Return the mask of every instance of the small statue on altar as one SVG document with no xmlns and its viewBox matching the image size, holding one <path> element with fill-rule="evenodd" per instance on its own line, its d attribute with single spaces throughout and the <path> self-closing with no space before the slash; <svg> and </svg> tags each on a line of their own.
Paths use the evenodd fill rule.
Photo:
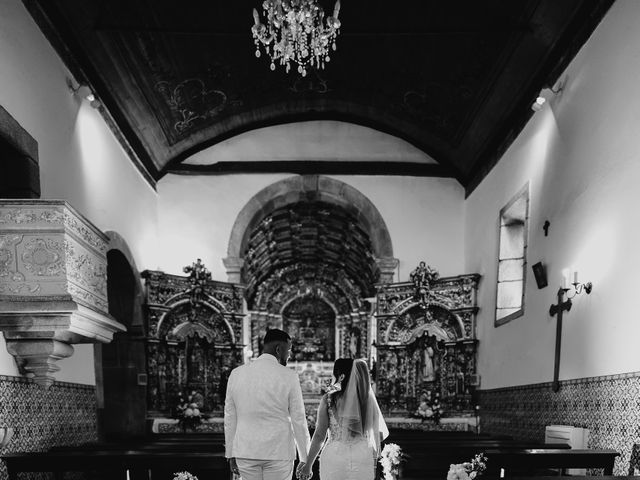
<svg viewBox="0 0 640 480">
<path fill-rule="evenodd" d="M 360 332 L 357 327 L 353 327 L 350 332 L 349 345 L 349 351 L 351 358 L 359 358 L 360 354 Z"/>
<path fill-rule="evenodd" d="M 423 373 L 422 371 L 424 381 L 435 381 L 435 372 L 433 360 L 434 355 L 434 351 L 431 346 L 427 346 L 423 351 Z"/>
<path fill-rule="evenodd" d="M 417 267 L 410 273 L 410 278 L 412 282 L 416 288 L 429 285 L 429 283 L 438 279 L 439 275 L 436 271 L 429 266 L 427 266 L 425 262 L 421 261 Z"/>
</svg>

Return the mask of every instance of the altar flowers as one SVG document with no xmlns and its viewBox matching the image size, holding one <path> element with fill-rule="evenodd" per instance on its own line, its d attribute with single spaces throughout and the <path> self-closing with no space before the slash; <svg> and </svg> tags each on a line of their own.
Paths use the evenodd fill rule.
<svg viewBox="0 0 640 480">
<path fill-rule="evenodd" d="M 198 480 L 198 478 L 194 475 L 186 471 L 182 471 L 184 472 L 178 472 L 174 473 L 174 477 L 173 480 Z"/>
<path fill-rule="evenodd" d="M 483 472 L 486 468 L 487 458 L 481 453 L 476 455 L 471 461 L 460 464 L 451 464 L 447 476 L 447 480 L 473 480 Z"/>
</svg>

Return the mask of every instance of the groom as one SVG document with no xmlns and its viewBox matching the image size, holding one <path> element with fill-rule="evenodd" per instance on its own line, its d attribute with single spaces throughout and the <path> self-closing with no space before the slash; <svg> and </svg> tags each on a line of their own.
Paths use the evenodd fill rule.
<svg viewBox="0 0 640 480">
<path fill-rule="evenodd" d="M 225 455 L 230 461 L 231 470 L 236 474 L 240 474 L 243 480 L 290 480 L 297 449 L 300 462 L 306 462 L 310 441 L 301 389 L 297 374 L 286 366 L 291 348 L 291 338 L 286 332 L 276 329 L 267 330 L 263 343 L 263 354 L 252 363 L 243 365 L 233 370 L 229 378 L 226 393 L 224 422 L 225 436 Z"/>
</svg>

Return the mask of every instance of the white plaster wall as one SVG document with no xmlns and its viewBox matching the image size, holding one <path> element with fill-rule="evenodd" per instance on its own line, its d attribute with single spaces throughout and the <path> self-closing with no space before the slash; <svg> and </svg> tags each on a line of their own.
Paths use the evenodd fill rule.
<svg viewBox="0 0 640 480">
<path fill-rule="evenodd" d="M 103 231 L 114 230 L 121 234 L 129 244 L 139 269 L 155 264 L 156 210 L 156 194 L 147 184 L 128 159 L 97 111 L 71 94 L 66 84 L 67 77 L 72 77 L 19 0 L 1 0 L 0 6 L 0 103 L 38 143 L 42 196 L 46 199 L 65 199 Z M 64 381 L 94 384 L 92 346 L 78 346 L 72 358 L 59 362 L 63 367 L 57 378 Z M 16 375 L 15 364 L 2 342 L 0 346 L 0 374 Z"/>
<path fill-rule="evenodd" d="M 571 311 L 564 317 L 560 379 L 605 375 L 640 370 L 640 351 L 637 346 L 640 335 L 640 323 L 637 319 L 637 270 L 640 263 L 640 228 L 637 221 L 636 206 L 640 200 L 640 171 L 638 133 L 640 129 L 640 97 L 637 93 L 640 80 L 640 1 L 622 0 L 617 2 L 566 71 L 567 83 L 563 92 L 535 115 L 495 168 L 466 201 L 466 269 L 483 274 L 479 299 L 478 333 L 480 340 L 479 367 L 483 389 L 550 381 L 553 375 L 556 320 L 547 313 L 561 282 L 561 270 L 572 267 L 579 271 L 580 280 L 593 282 L 593 293 L 576 297 Z M 497 226 L 499 211 L 527 180 L 531 188 L 529 246 L 524 316 L 498 328 L 494 328 L 498 237 Z M 548 266 L 549 287 L 537 290 L 530 266 L 539 260 Z M 549 237 L 543 236 L 542 225 L 547 218 L 551 223 Z"/>
<path fill-rule="evenodd" d="M 410 271 L 423 259 L 440 271 L 443 276 L 463 273 L 463 213 L 464 193 L 462 188 L 455 180 L 435 178 L 357 176 L 330 176 L 358 189 L 378 208 L 389 229 L 395 256 L 400 259 L 400 280 L 407 280 Z M 193 262 L 196 256 L 201 257 L 216 279 L 226 280 L 226 273 L 221 260 L 226 257 L 229 238 L 235 219 L 247 202 L 263 188 L 291 175 L 190 176 L 167 175 L 158 183 L 159 203 L 159 235 L 162 253 L 157 267 L 167 272 L 181 274 L 182 267 Z M 235 154 L 242 157 L 242 150 Z"/>
<path fill-rule="evenodd" d="M 243 133 L 195 154 L 184 162 L 188 164 L 203 165 L 227 161 L 266 161 L 270 160 L 291 161 L 302 159 L 323 160 L 408 162 L 435 163 L 428 155 L 404 140 L 367 127 L 341 121 L 319 120 L 271 126 Z M 237 152 L 243 152 L 240 157 Z"/>
</svg>

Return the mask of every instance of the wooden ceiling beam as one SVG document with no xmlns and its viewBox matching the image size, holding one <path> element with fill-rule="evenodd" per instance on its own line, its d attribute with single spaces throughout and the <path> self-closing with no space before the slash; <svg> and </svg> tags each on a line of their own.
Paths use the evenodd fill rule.
<svg viewBox="0 0 640 480">
<path fill-rule="evenodd" d="M 449 177 L 454 178 L 454 174 L 447 168 L 438 164 L 427 164 L 412 162 L 355 161 L 315 161 L 296 160 L 292 161 L 231 161 L 219 162 L 209 165 L 196 165 L 182 164 L 171 168 L 165 172 L 186 175 L 216 175 L 239 174 L 268 173 L 287 173 L 304 175 L 311 174 L 373 175 L 431 177 Z"/>
</svg>

